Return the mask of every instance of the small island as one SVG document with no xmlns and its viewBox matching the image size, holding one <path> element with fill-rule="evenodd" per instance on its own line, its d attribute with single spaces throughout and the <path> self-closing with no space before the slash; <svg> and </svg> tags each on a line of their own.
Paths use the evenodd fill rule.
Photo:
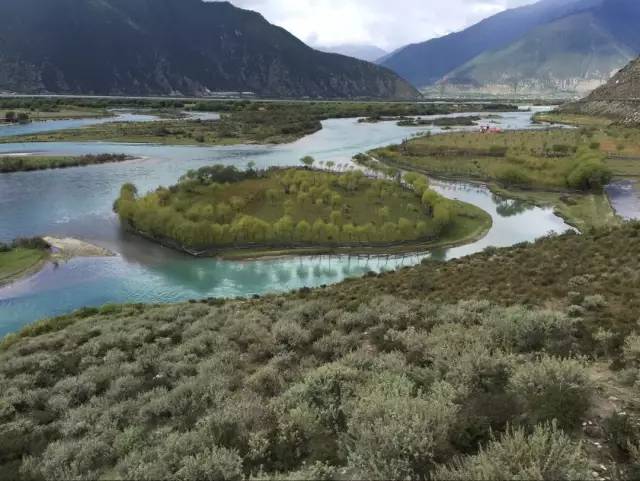
<svg viewBox="0 0 640 481">
<path fill-rule="evenodd" d="M 140 197 L 134 184 L 125 184 L 114 206 L 123 224 L 139 234 L 172 248 L 197 256 L 254 257 L 264 255 L 308 254 L 342 252 L 407 252 L 437 245 L 461 243 L 483 236 L 491 225 L 491 217 L 479 208 L 457 201 L 446 199 L 429 188 L 427 177 L 411 173 L 394 181 L 369 178 L 357 169 L 341 173 L 312 169 L 313 159 L 305 157 L 306 168 L 272 168 L 262 171 L 251 169 L 240 171 L 234 167 L 217 165 L 188 172 L 176 186 L 162 188 Z"/>
<path fill-rule="evenodd" d="M 123 154 L 105 154 L 74 156 L 59 156 L 41 155 L 5 154 L 0 157 L 0 173 L 7 173 L 54 169 L 83 166 L 95 165 L 109 163 L 122 162 L 135 159 L 134 157 Z"/>
</svg>

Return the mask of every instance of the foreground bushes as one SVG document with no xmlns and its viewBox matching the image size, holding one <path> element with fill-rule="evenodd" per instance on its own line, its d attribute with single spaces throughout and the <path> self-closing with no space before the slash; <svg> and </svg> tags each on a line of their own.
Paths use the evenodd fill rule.
<svg viewBox="0 0 640 481">
<path fill-rule="evenodd" d="M 428 479 L 454 461 L 452 477 L 467 470 L 499 474 L 522 465 L 528 474 L 564 479 L 579 470 L 584 455 L 557 429 L 534 427 L 557 419 L 570 433 L 578 424 L 586 404 L 575 399 L 588 388 L 583 363 L 540 355 L 558 350 L 571 357 L 576 341 L 576 320 L 558 312 L 496 307 L 484 301 L 445 306 L 384 296 L 350 309 L 339 308 L 330 296 L 323 300 L 298 299 L 294 296 L 276 296 L 253 301 L 149 307 L 129 306 L 84 312 L 23 338 L 14 337 L 0 353 L 0 477 L 11 479 L 96 479 L 239 479 L 248 477 L 303 478 L 331 478 L 342 472 L 355 479 Z M 556 381 L 572 383 L 570 388 L 555 389 Z M 558 458 L 558 468 L 548 462 L 551 453 Z M 518 428 L 534 429 L 531 438 Z"/>
<path fill-rule="evenodd" d="M 478 454 L 459 461 L 448 468 L 440 468 L 433 479 L 442 481 L 467 480 L 487 481 L 516 479 L 531 480 L 589 480 L 594 478 L 587 459 L 579 444 L 574 442 L 554 425 L 538 426 L 529 436 L 522 428 L 507 432 L 500 440 L 494 440 Z"/>
</svg>

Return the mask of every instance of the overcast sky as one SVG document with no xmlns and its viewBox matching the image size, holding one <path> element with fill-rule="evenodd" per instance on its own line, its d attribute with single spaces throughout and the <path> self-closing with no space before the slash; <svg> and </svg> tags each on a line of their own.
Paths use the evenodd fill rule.
<svg viewBox="0 0 640 481">
<path fill-rule="evenodd" d="M 418 42 L 459 30 L 489 16 L 508 8 L 534 3 L 536 0 L 230 0 L 234 5 L 260 12 L 270 22 L 283 27 L 307 43 L 316 46 L 333 46 L 346 43 L 369 44 L 375 45 L 387 50 L 391 50 L 408 43 Z"/>
</svg>

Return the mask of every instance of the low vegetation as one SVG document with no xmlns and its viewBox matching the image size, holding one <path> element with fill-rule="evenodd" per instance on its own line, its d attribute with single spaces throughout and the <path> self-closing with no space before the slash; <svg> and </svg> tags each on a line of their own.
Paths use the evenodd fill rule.
<svg viewBox="0 0 640 481">
<path fill-rule="evenodd" d="M 5 173 L 51 169 L 93 165 L 131 160 L 133 157 L 122 154 L 103 154 L 91 155 L 79 156 L 59 156 L 37 155 L 26 155 L 0 156 L 0 173 Z"/>
<path fill-rule="evenodd" d="M 234 167 L 214 166 L 188 172 L 176 186 L 160 189 L 139 198 L 136 187 L 126 183 L 115 206 L 122 221 L 144 235 L 195 254 L 217 254 L 222 249 L 262 248 L 269 249 L 316 247 L 346 247 L 359 248 L 366 246 L 390 247 L 398 243 L 415 243 L 450 239 L 449 235 L 464 237 L 486 231 L 490 223 L 489 216 L 473 206 L 448 200 L 428 188 L 426 177 L 408 174 L 401 183 L 369 178 L 359 171 L 336 173 L 311 169 L 313 158 L 304 158 L 305 168 L 237 171 Z"/>
<path fill-rule="evenodd" d="M 37 268 L 48 256 L 48 251 L 50 247 L 46 242 L 39 238 L 32 238 L 28 239 L 19 239 L 9 244 L 0 243 L 0 286 L 11 282 L 27 273 L 31 272 Z"/>
<path fill-rule="evenodd" d="M 385 162 L 395 165 L 418 168 L 439 175 L 495 181 L 505 186 L 530 188 L 567 189 L 586 191 L 601 191 L 611 178 L 612 172 L 606 165 L 604 156 L 599 149 L 590 148 L 580 131 L 562 130 L 558 129 L 549 131 L 520 131 L 495 134 L 472 132 L 424 136 L 409 140 L 399 145 L 373 151 L 374 156 Z"/>
<path fill-rule="evenodd" d="M 415 115 L 429 115 L 482 110 L 490 111 L 517 110 L 514 105 L 477 104 L 443 104 L 372 102 L 297 102 L 221 101 L 137 100 L 77 99 L 68 101 L 80 108 L 149 108 L 154 112 L 169 110 L 173 112 L 184 110 L 218 112 L 222 115 L 219 121 L 189 120 L 164 120 L 156 122 L 116 122 L 76 129 L 1 138 L 0 142 L 90 141 L 94 140 L 172 144 L 218 145 L 248 143 L 286 143 L 320 130 L 322 120 L 333 118 L 368 117 L 376 118 Z M 49 104 L 43 99 L 26 99 L 16 102 L 4 102 L 0 98 L 0 109 L 3 104 L 14 107 L 41 109 L 56 109 L 64 107 L 55 103 Z"/>
<path fill-rule="evenodd" d="M 0 472 L 6 479 L 247 479 L 533 479 L 560 480 L 609 478 L 634 480 L 640 463 L 636 383 L 640 372 L 640 338 L 637 325 L 640 246 L 640 224 L 631 223 L 617 229 L 545 238 L 536 243 L 486 252 L 447 263 L 428 261 L 418 267 L 351 281 L 332 287 L 248 300 L 210 300 L 172 306 L 107 306 L 41 322 L 5 339 L 0 349 L 0 430 L 3 441 Z M 606 362 L 618 372 L 607 374 Z"/>
<path fill-rule="evenodd" d="M 532 131 L 507 131 L 499 133 L 462 132 L 443 135 L 427 135 L 406 141 L 399 145 L 373 150 L 370 156 L 361 155 L 355 160 L 370 168 L 385 171 L 403 169 L 441 177 L 488 182 L 493 191 L 541 205 L 551 205 L 566 221 L 582 230 L 607 225 L 615 226 L 620 223 L 603 191 L 603 187 L 614 178 L 640 176 L 640 133 L 636 130 L 600 122 L 586 124 L 576 129 L 552 129 Z"/>
</svg>

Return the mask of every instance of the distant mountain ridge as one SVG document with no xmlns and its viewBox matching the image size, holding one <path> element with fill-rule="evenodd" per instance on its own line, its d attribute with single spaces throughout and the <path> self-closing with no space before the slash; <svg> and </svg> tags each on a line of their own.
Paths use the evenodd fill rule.
<svg viewBox="0 0 640 481">
<path fill-rule="evenodd" d="M 413 86 L 388 69 L 343 56 L 315 51 L 283 29 L 270 24 L 258 13 L 237 8 L 227 2 L 207 2 L 193 0 L 0 0 L 0 16 L 3 20 L 0 30 L 0 90 L 29 93 L 152 95 L 206 95 L 216 91 L 250 91 L 262 96 L 285 97 L 413 99 L 420 96 Z"/>
<path fill-rule="evenodd" d="M 534 4 L 502 12 L 460 32 L 419 44 L 408 46 L 387 57 L 381 64 L 393 69 L 419 87 L 439 85 L 445 92 L 475 90 L 490 93 L 544 93 L 561 91 L 579 93 L 590 91 L 605 82 L 620 68 L 640 53 L 640 3 L 636 0 L 544 0 Z"/>
<path fill-rule="evenodd" d="M 319 46 L 314 47 L 318 50 L 329 53 L 334 53 L 343 55 L 370 62 L 375 62 L 387 55 L 388 55 L 388 52 L 374 45 L 356 44 L 343 44 L 329 47 Z"/>
</svg>

